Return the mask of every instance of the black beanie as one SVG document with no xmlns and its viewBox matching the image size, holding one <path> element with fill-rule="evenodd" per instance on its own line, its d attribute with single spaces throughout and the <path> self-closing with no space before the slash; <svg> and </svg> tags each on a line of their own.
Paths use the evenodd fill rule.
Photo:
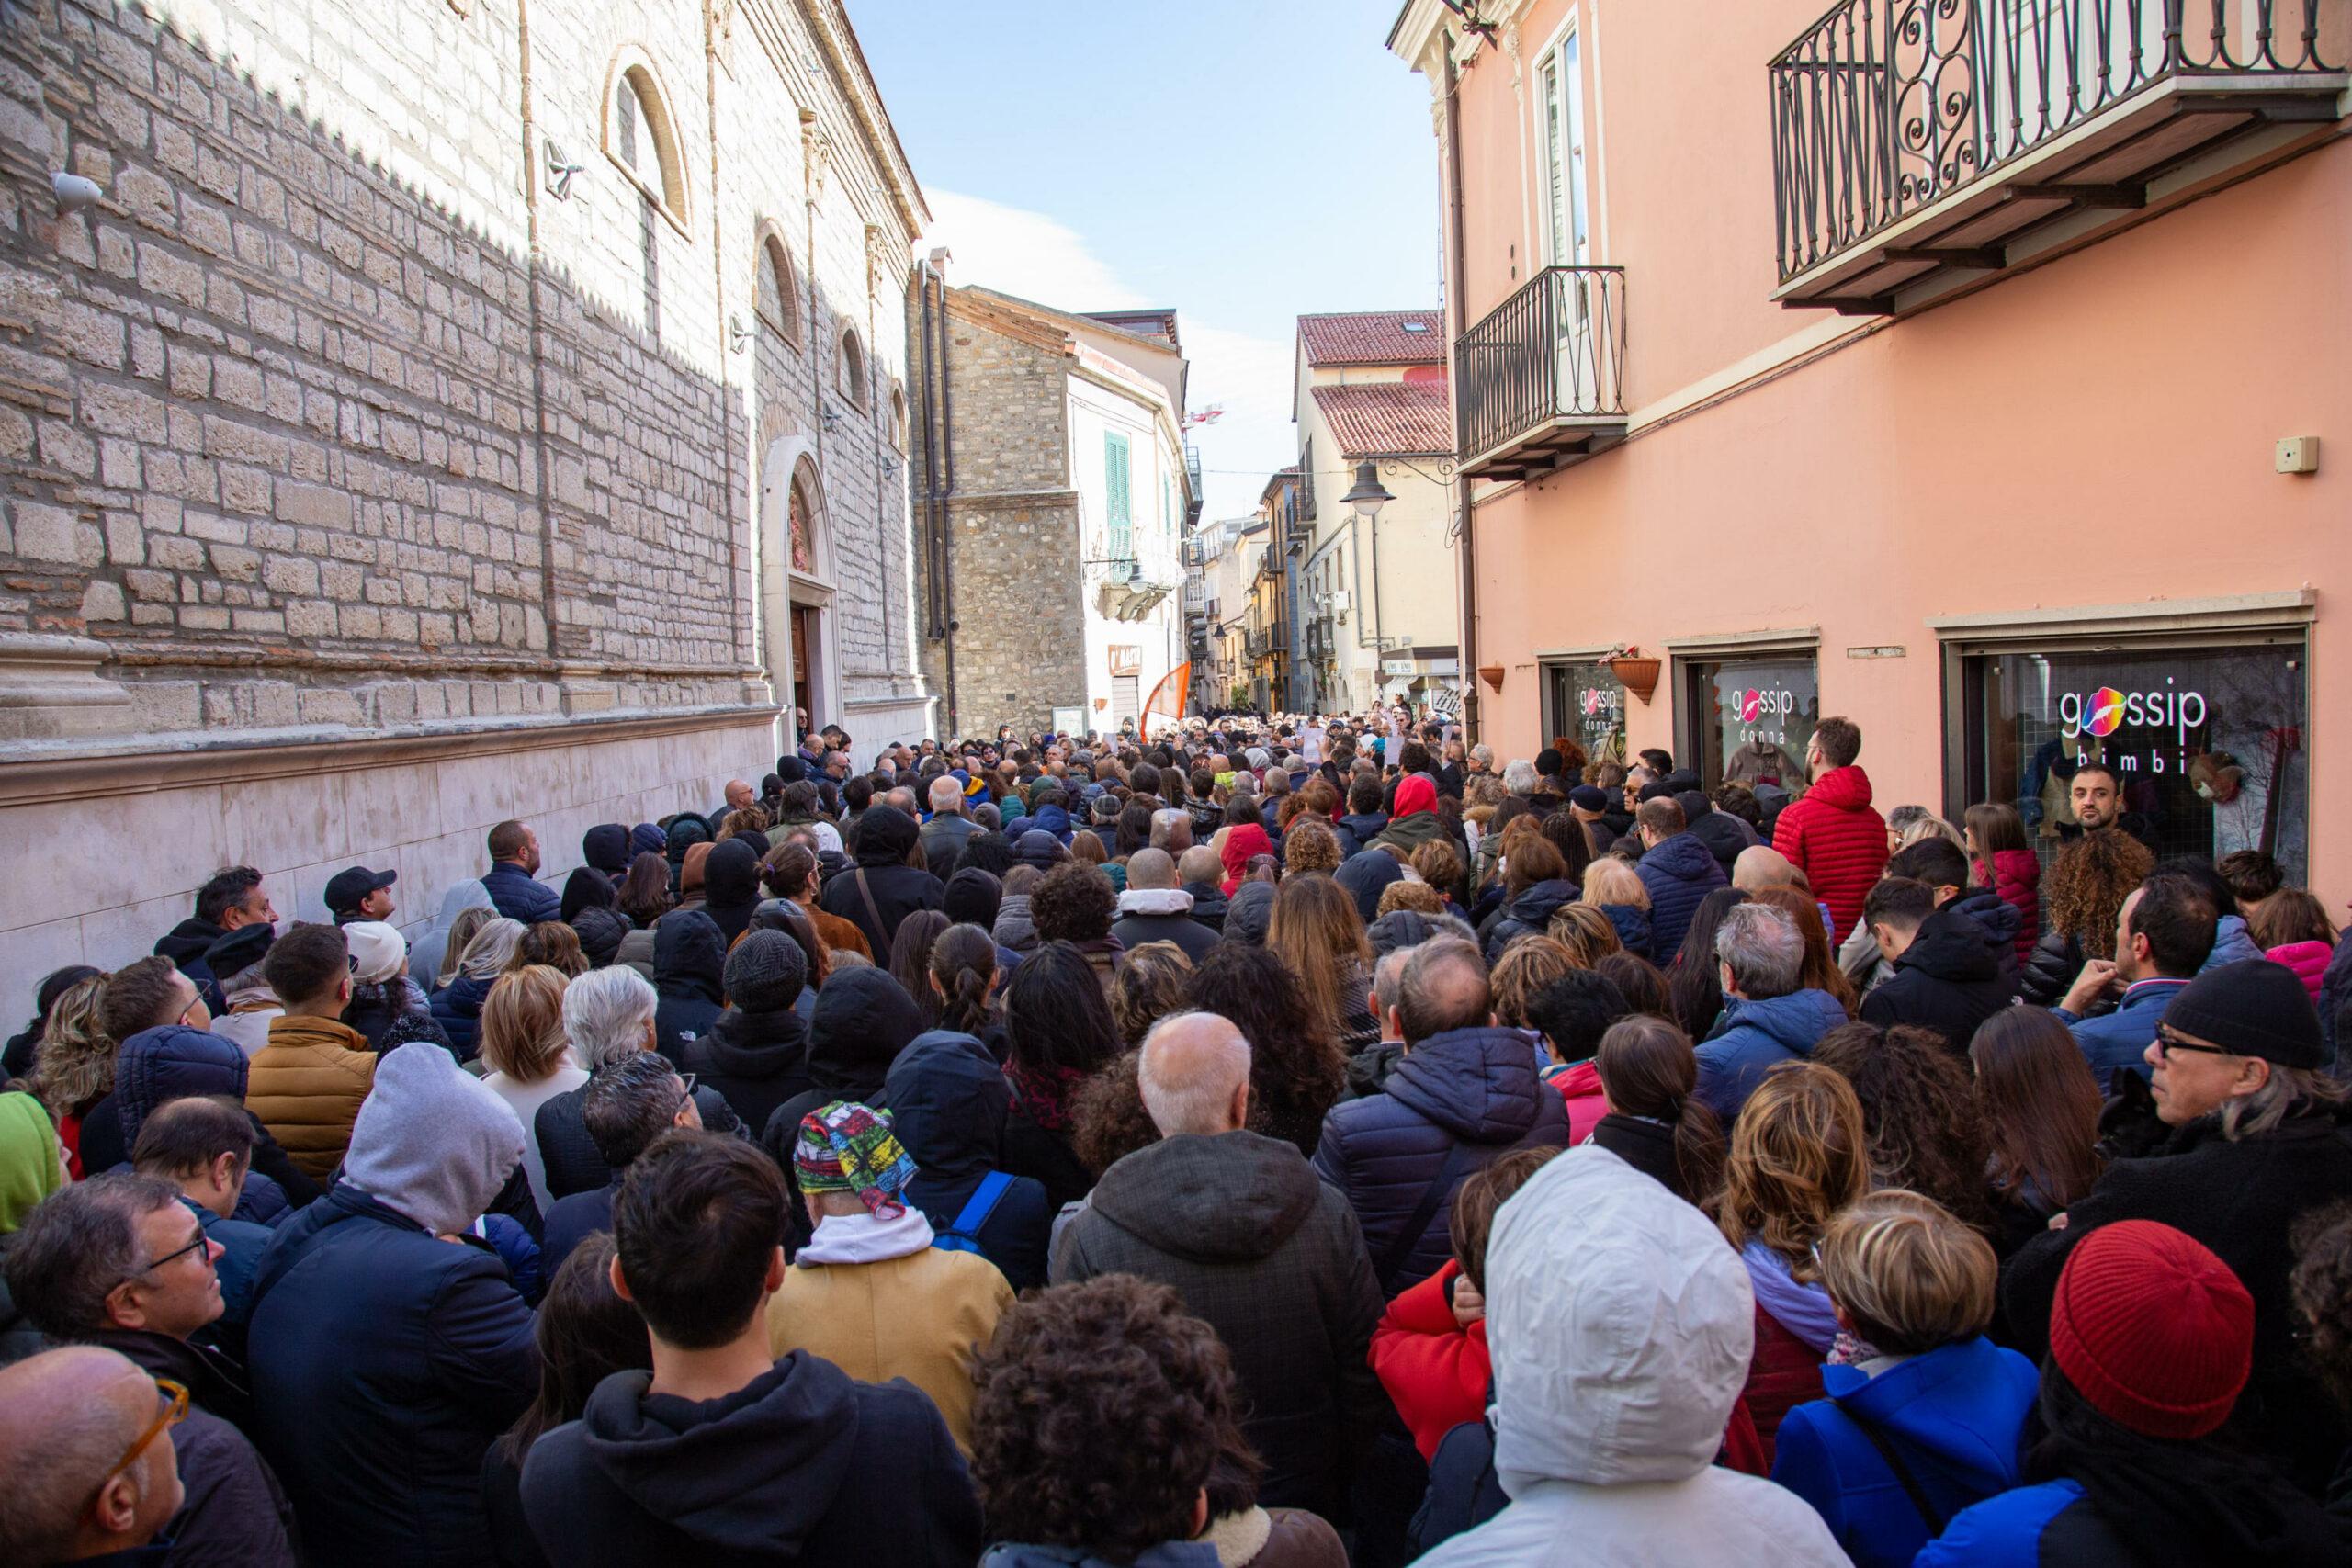
<svg viewBox="0 0 2352 1568">
<path fill-rule="evenodd" d="M 942 909 L 952 923 L 970 923 L 992 930 L 1002 899 L 1001 879 L 983 868 L 967 867 L 955 873 L 944 886 Z"/>
<path fill-rule="evenodd" d="M 1554 748 L 1547 747 L 1538 752 L 1534 760 L 1534 765 L 1539 774 L 1547 777 L 1557 774 L 1565 764 L 1561 751 Z"/>
<path fill-rule="evenodd" d="M 2318 1016 L 2303 983 L 2291 970 L 2267 959 L 2245 959 L 2202 971 L 2174 997 L 2163 1014 L 2162 1024 L 2178 1032 L 2224 1047 L 2240 1055 L 2258 1057 L 2282 1066 L 2316 1069 L 2324 1064 L 2325 1051 Z"/>
</svg>

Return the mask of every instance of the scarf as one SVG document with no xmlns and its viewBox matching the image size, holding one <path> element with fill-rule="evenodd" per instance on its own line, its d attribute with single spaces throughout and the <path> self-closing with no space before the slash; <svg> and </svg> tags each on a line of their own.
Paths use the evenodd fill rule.
<svg viewBox="0 0 2352 1568">
<path fill-rule="evenodd" d="M 1838 1341 L 1838 1328 L 1835 1310 L 1826 1291 L 1820 1285 L 1796 1282 L 1785 1259 L 1758 1240 L 1750 1239 L 1743 1246 L 1741 1255 L 1748 1271 L 1758 1304 L 1815 1353 L 1826 1356 Z"/>
<path fill-rule="evenodd" d="M 1078 1088 L 1089 1075 L 1075 1068 L 1054 1066 L 1034 1068 L 1016 1063 L 1008 1063 L 1003 1071 L 1012 1088 L 1014 1107 L 1038 1127 L 1058 1131 L 1069 1122 L 1069 1104 Z"/>
</svg>

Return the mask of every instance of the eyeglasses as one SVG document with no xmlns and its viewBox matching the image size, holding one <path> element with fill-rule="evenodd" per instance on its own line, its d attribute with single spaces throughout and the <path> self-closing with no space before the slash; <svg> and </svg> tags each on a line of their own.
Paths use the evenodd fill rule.
<svg viewBox="0 0 2352 1568">
<path fill-rule="evenodd" d="M 117 1475 L 130 1468 L 158 1436 L 186 1418 L 191 1395 L 187 1386 L 169 1379 L 158 1377 L 154 1380 L 162 1407 L 153 1422 L 129 1448 L 99 1483 L 101 1489 Z"/>
<path fill-rule="evenodd" d="M 696 1074 L 688 1072 L 678 1075 L 684 1087 L 673 1112 L 673 1117 L 684 1110 L 692 1100 L 697 1081 Z"/>
<path fill-rule="evenodd" d="M 191 1252 L 201 1251 L 208 1247 L 209 1238 L 200 1227 L 193 1238 L 182 1247 L 152 1260 L 147 1265 L 125 1276 L 109 1288 L 109 1292 L 139 1279 Z"/>
<path fill-rule="evenodd" d="M 2182 1039 L 2160 1025 L 2155 1043 L 2160 1057 L 2168 1061 L 2175 1052 L 2220 1055 L 2233 1055 L 2238 1054 L 2223 1047 L 2196 1043 Z"/>
</svg>

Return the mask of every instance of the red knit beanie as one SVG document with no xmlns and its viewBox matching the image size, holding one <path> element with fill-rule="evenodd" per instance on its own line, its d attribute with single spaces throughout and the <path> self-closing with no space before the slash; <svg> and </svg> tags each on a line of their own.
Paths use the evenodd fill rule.
<svg viewBox="0 0 2352 1568">
<path fill-rule="evenodd" d="M 2072 1249 L 2059 1279 L 2051 1323 L 2051 1351 L 2060 1370 L 2093 1407 L 2127 1428 L 2146 1436 L 2182 1440 L 2200 1438 L 2223 1424 L 2250 1373 L 2255 1311 L 2250 1294 L 2228 1266 L 2203 1244 L 2170 1226 L 2146 1220 L 2125 1220 L 2098 1227 Z"/>
</svg>

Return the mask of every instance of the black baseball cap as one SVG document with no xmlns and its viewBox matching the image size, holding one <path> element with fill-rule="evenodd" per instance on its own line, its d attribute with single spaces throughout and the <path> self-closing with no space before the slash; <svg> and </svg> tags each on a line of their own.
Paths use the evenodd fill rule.
<svg viewBox="0 0 2352 1568">
<path fill-rule="evenodd" d="M 397 871 L 376 871 L 361 866 L 352 866 L 338 873 L 327 882 L 322 899 L 331 912 L 343 913 L 356 910 L 362 902 L 374 892 L 397 883 Z"/>
</svg>

